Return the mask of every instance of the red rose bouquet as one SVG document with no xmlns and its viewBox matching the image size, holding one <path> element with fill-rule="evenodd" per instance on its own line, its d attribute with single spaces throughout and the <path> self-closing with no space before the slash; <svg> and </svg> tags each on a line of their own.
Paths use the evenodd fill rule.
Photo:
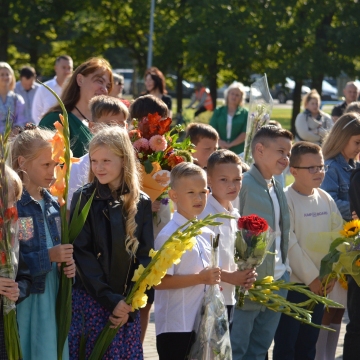
<svg viewBox="0 0 360 360">
<path fill-rule="evenodd" d="M 272 229 L 268 225 L 266 220 L 256 215 L 250 215 L 239 218 L 238 223 L 238 230 L 236 234 L 235 249 L 235 261 L 240 271 L 244 270 L 254 268 L 262 264 L 267 254 L 275 239 L 275 235 Z M 242 287 L 236 288 L 239 296 L 237 307 L 243 307 L 246 289 Z"/>
<path fill-rule="evenodd" d="M 132 143 L 142 167 L 142 190 L 149 195 L 153 202 L 157 199 L 167 190 L 170 180 L 170 172 L 173 167 L 182 162 L 192 162 L 192 158 L 193 146 L 189 138 L 179 142 L 179 134 L 184 130 L 180 124 L 171 129 L 170 127 L 172 122 L 171 118 L 163 119 L 156 113 L 134 121 L 134 128 L 128 132 Z"/>
</svg>

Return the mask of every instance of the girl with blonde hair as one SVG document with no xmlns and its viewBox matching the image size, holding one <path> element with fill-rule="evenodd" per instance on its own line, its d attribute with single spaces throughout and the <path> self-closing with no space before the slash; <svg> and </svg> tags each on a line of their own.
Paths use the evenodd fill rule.
<svg viewBox="0 0 360 360">
<path fill-rule="evenodd" d="M 27 130 L 19 134 L 11 143 L 12 166 L 21 179 L 24 187 L 19 201 L 17 201 L 19 231 L 18 235 L 20 247 L 20 252 L 29 268 L 33 281 L 30 291 L 30 296 L 17 305 L 17 317 L 19 328 L 20 341 L 24 360 L 39 359 L 57 359 L 57 345 L 56 300 L 59 284 L 58 264 L 63 262 L 67 265 L 64 269 L 64 273 L 70 278 L 75 277 L 75 264 L 73 258 L 73 248 L 72 244 L 62 245 L 60 238 L 60 207 L 56 199 L 47 191 L 54 179 L 54 169 L 57 164 L 52 159 L 52 151 L 50 141 L 55 133 L 51 131 L 37 128 L 33 130 Z M 63 354 L 63 360 L 68 359 L 68 346 L 66 342 Z"/>
<path fill-rule="evenodd" d="M 142 358 L 140 315 L 124 302 L 130 288 L 134 271 L 140 263 L 145 267 L 150 261 L 149 252 L 154 244 L 151 205 L 150 197 L 140 191 L 139 175 L 134 150 L 126 130 L 118 127 L 109 127 L 101 130 L 94 136 L 89 145 L 90 168 L 89 183 L 74 193 L 71 206 L 71 215 L 80 196 L 82 207 L 95 191 L 95 195 L 85 225 L 74 243 L 74 256 L 77 266 L 78 279 L 73 290 L 73 315 L 69 338 L 71 358 L 78 359 L 81 333 L 88 334 L 86 345 L 86 358 L 91 354 L 97 337 L 109 319 L 115 326 L 122 325 L 106 353 L 104 359 L 133 359 Z"/>
<path fill-rule="evenodd" d="M 295 121 L 295 133 L 296 141 L 308 141 L 319 145 L 322 143 L 323 139 L 330 130 L 333 125 L 333 121 L 329 115 L 320 110 L 321 99 L 319 93 L 314 89 L 313 89 L 304 97 L 303 102 L 304 111 L 299 114 L 298 115 Z"/>
<path fill-rule="evenodd" d="M 3 133 L 5 129 L 5 124 L 8 113 L 10 110 L 10 117 L 13 126 L 18 126 L 22 127 L 27 121 L 25 111 L 25 102 L 22 96 L 14 92 L 16 81 L 13 69 L 11 67 L 8 63 L 4 62 L 0 62 L 0 133 Z"/>
<path fill-rule="evenodd" d="M 350 203 L 349 192 L 351 175 L 355 169 L 360 167 L 357 158 L 360 151 L 360 115 L 356 113 L 352 112 L 342 116 L 337 120 L 326 138 L 322 148 L 325 161 L 325 166 L 329 166 L 321 187 L 334 199 L 341 214 L 344 220 L 348 221 L 352 219 L 350 207 Z M 332 328 L 335 332 L 329 332 L 325 330 L 320 330 L 319 336 L 316 348 L 316 360 L 334 359 L 339 336 L 344 309 L 331 308 L 323 313 L 322 325 Z M 343 289 L 338 281 L 336 281 L 333 291 L 329 294 L 329 298 L 347 307 L 347 291 Z"/>
<path fill-rule="evenodd" d="M 105 59 L 93 57 L 88 60 L 77 67 L 72 75 L 63 91 L 61 97 L 69 116 L 69 122 L 71 146 L 74 156 L 79 157 L 83 156 L 87 151 L 87 147 L 92 135 L 88 127 L 88 122 L 92 120 L 89 105 L 90 100 L 95 96 L 100 95 L 106 95 L 111 91 L 113 84 L 113 78 L 110 65 Z M 38 126 L 53 130 L 55 121 L 59 121 L 59 114 L 62 110 L 58 104 L 50 109 L 40 122 Z"/>
</svg>

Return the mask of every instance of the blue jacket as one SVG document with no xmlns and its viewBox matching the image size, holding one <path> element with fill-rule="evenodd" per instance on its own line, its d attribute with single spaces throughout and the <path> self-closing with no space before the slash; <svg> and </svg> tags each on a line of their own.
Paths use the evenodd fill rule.
<svg viewBox="0 0 360 360">
<path fill-rule="evenodd" d="M 325 178 L 321 186 L 322 189 L 329 193 L 336 203 L 339 210 L 342 216 L 346 221 L 350 221 L 352 219 L 351 215 L 349 197 L 350 177 L 354 169 L 360 167 L 359 163 L 355 163 L 352 159 L 348 164 L 342 154 L 339 154 L 333 158 L 326 160 L 325 164 L 329 166 L 328 170 L 325 174 Z"/>
<path fill-rule="evenodd" d="M 240 215 L 245 216 L 255 214 L 265 219 L 271 228 L 275 230 L 275 214 L 273 204 L 266 181 L 254 164 L 246 174 L 245 172 L 240 193 Z M 280 210 L 281 249 L 282 261 L 285 264 L 287 256 L 290 231 L 290 216 L 287 201 L 281 185 L 278 181 L 274 180 L 274 188 L 278 199 Z M 273 276 L 275 268 L 275 256 L 270 254 L 266 256 L 264 261 L 256 270 L 259 280 L 267 276 Z M 245 304 L 242 310 L 259 310 L 261 305 L 254 303 L 245 298 Z M 275 241 L 270 249 L 270 253 L 275 251 Z"/>
<path fill-rule="evenodd" d="M 45 206 L 46 212 L 45 217 L 39 203 L 31 197 L 29 193 L 24 189 L 21 199 L 17 202 L 17 206 L 19 218 L 19 235 L 20 251 L 29 268 L 33 279 L 33 283 L 30 290 L 32 294 L 37 294 L 44 293 L 45 289 L 45 282 L 46 274 L 52 271 L 52 264 L 50 261 L 46 240 L 45 225 L 44 220 L 47 223 L 54 246 L 61 243 L 59 234 L 61 233 L 60 210 L 59 205 L 55 199 L 47 190 L 43 190 L 43 197 L 45 201 Z"/>
</svg>

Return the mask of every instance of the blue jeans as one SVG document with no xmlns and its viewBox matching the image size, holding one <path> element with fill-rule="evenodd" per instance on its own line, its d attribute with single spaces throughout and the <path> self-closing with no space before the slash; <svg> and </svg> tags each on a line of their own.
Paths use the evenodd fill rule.
<svg viewBox="0 0 360 360">
<path fill-rule="evenodd" d="M 231 334 L 231 341 L 233 360 L 264 360 L 268 350 L 271 345 L 277 326 L 279 322 L 281 313 L 275 312 L 266 308 L 264 311 L 259 310 L 253 311 L 247 311 L 235 308 L 233 325 Z M 284 297 L 287 297 L 287 290 L 281 289 L 275 292 Z M 281 279 L 289 283 L 289 273 L 285 272 Z"/>
<path fill-rule="evenodd" d="M 275 343 L 273 353 L 273 360 L 314 360 L 316 352 L 316 345 L 319 333 L 319 329 L 302 323 L 285 314 L 282 313 L 278 327 L 275 334 Z M 294 291 L 290 291 L 287 296 L 287 300 L 293 303 L 301 303 L 309 299 L 306 295 Z M 320 325 L 322 320 L 324 309 L 323 304 L 319 304 L 314 307 L 312 318 L 312 322 L 316 324 Z"/>
</svg>

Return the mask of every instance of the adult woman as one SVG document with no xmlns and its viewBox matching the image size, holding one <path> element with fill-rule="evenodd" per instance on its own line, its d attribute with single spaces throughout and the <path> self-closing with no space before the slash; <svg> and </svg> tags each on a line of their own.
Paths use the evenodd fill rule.
<svg viewBox="0 0 360 360">
<path fill-rule="evenodd" d="M 303 102 L 304 111 L 298 115 L 295 121 L 296 141 L 308 141 L 316 144 L 321 145 L 322 141 L 333 125 L 333 122 L 330 116 L 320 110 L 320 103 L 321 101 L 320 96 L 317 91 L 314 89 L 304 97 Z"/>
<path fill-rule="evenodd" d="M 244 151 L 244 144 L 246 133 L 248 111 L 244 108 L 242 106 L 245 94 L 245 91 L 242 83 L 238 82 L 233 82 L 227 89 L 225 96 L 226 105 L 220 107 L 215 110 L 209 124 L 216 129 L 219 135 L 219 146 L 224 149 L 228 149 L 238 154 Z"/>
<path fill-rule="evenodd" d="M 70 79 L 62 94 L 61 98 L 69 115 L 69 121 L 71 148 L 75 157 L 82 157 L 87 151 L 87 147 L 92 135 L 86 123 L 91 120 L 91 112 L 89 108 L 89 102 L 94 96 L 101 95 L 106 95 L 112 90 L 113 78 L 110 65 L 106 60 L 99 58 L 91 58 L 77 67 Z M 54 129 L 54 123 L 59 120 L 59 113 L 61 113 L 61 109 L 59 105 L 53 106 L 40 122 L 38 126 L 53 129 Z"/>
<path fill-rule="evenodd" d="M 0 62 L 0 133 L 3 133 L 5 128 L 5 124 L 8 112 L 10 109 L 10 117 L 13 126 L 23 126 L 27 121 L 25 113 L 25 102 L 22 96 L 17 94 L 13 91 L 15 87 L 16 81 L 13 69 L 11 67 L 8 63 L 4 62 Z"/>
<path fill-rule="evenodd" d="M 159 69 L 155 67 L 150 67 L 152 68 L 147 69 L 145 73 L 145 85 L 147 94 L 153 95 L 161 99 L 167 106 L 171 113 L 172 107 L 172 100 L 170 96 L 166 95 L 167 93 L 165 81 L 165 78 L 163 74 Z"/>
</svg>

